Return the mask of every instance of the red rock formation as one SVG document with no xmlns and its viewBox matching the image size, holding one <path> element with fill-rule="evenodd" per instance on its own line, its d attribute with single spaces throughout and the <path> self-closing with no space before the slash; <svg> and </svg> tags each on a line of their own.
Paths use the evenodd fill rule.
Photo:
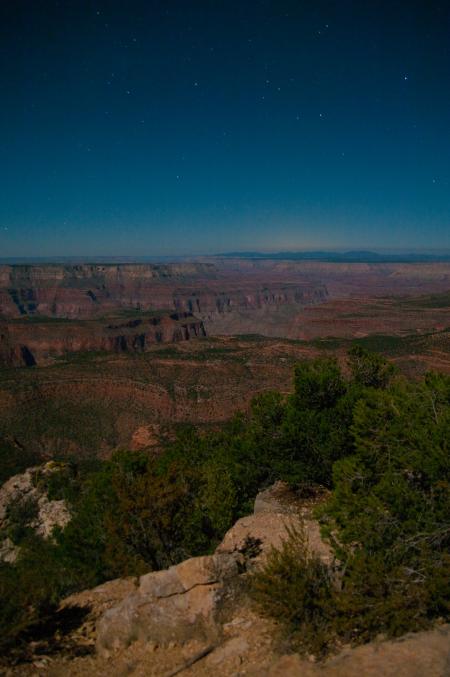
<svg viewBox="0 0 450 677">
<path fill-rule="evenodd" d="M 9 366 L 31 366 L 44 363 L 50 359 L 66 353 L 96 351 L 119 353 L 124 352 L 144 352 L 152 345 L 159 343 L 173 343 L 207 335 L 202 321 L 197 319 L 190 313 L 172 313 L 122 320 L 118 319 L 107 321 L 94 320 L 89 322 L 71 321 L 51 321 L 39 323 L 27 318 L 20 321 L 14 321 L 0 325 L 0 365 Z"/>
<path fill-rule="evenodd" d="M 0 266 L 0 316 L 15 317 L 26 315 L 72 318 L 86 318 L 104 315 L 120 309 L 132 309 L 145 311 L 162 309 L 198 313 L 203 319 L 216 313 L 220 314 L 238 309 L 250 310 L 268 306 L 291 304 L 303 305 L 324 300 L 327 294 L 325 287 L 317 282 L 312 283 L 301 277 L 293 281 L 277 274 L 272 280 L 270 273 L 237 273 L 233 270 L 218 272 L 211 263 L 184 263 L 165 265 L 141 264 L 94 265 Z"/>
<path fill-rule="evenodd" d="M 179 280 L 187 281 L 201 277 L 206 278 L 214 275 L 215 270 L 212 264 L 181 264 L 159 265 L 148 264 L 88 265 L 0 266 L 0 313 L 8 317 L 16 317 L 27 314 L 74 318 L 94 316 L 118 308 L 134 308 L 148 310 L 174 307 L 172 296 L 173 285 Z"/>
</svg>

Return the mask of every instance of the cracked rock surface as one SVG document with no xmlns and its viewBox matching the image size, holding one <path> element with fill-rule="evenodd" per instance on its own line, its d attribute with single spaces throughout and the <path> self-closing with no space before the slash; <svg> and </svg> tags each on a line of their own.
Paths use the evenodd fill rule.
<svg viewBox="0 0 450 677">
<path fill-rule="evenodd" d="M 174 641 L 183 642 L 193 638 L 210 638 L 216 633 L 216 618 L 224 582 L 237 576 L 239 572 L 238 563 L 239 555 L 225 553 L 213 555 L 191 558 L 166 570 L 150 573 L 141 577 L 137 591 L 128 596 L 118 605 L 106 611 L 97 624 L 97 649 L 100 654 L 108 655 L 109 651 L 130 645 L 134 641 L 152 641 L 161 644 L 167 644 Z"/>
</svg>

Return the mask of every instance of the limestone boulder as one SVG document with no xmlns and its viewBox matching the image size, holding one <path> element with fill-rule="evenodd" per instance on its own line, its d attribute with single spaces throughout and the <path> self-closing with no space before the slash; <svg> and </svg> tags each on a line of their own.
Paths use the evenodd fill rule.
<svg viewBox="0 0 450 677">
<path fill-rule="evenodd" d="M 214 635 L 217 629 L 216 622 L 225 582 L 237 576 L 239 572 L 239 555 L 225 553 L 209 556 L 191 558 L 166 570 L 150 573 L 141 577 L 137 591 L 127 596 L 121 603 L 105 612 L 97 624 L 97 651 L 104 655 L 115 649 L 125 647 L 136 641 L 151 641 L 163 645 L 173 641 L 184 642 L 193 638 L 208 638 Z"/>
<path fill-rule="evenodd" d="M 284 482 L 278 482 L 256 496 L 254 507 L 254 513 L 238 520 L 225 535 L 222 542 L 216 549 L 216 553 L 227 553 L 238 552 L 246 554 L 249 547 L 254 549 L 250 560 L 254 564 L 261 563 L 273 547 L 279 550 L 283 541 L 287 538 L 289 529 L 303 527 L 306 533 L 310 550 L 320 558 L 324 564 L 329 565 L 333 564 L 333 554 L 331 548 L 321 537 L 319 523 L 312 517 L 312 508 L 299 500 Z"/>
<path fill-rule="evenodd" d="M 308 536 L 310 547 L 326 563 L 332 563 L 332 555 L 329 547 L 322 541 L 318 523 L 304 512 L 286 485 L 279 483 L 256 498 L 255 513 L 237 521 L 225 536 L 214 555 L 191 558 L 164 571 L 152 572 L 141 577 L 137 589 L 116 605 L 106 611 L 97 623 L 97 651 L 105 656 L 114 649 L 124 648 L 137 641 L 154 643 L 162 645 L 172 642 L 185 642 L 192 639 L 201 640 L 212 640 L 220 630 L 219 615 L 224 597 L 231 589 L 229 583 L 254 564 L 260 563 L 272 547 L 278 548 L 287 536 L 289 527 L 304 525 Z"/>
</svg>

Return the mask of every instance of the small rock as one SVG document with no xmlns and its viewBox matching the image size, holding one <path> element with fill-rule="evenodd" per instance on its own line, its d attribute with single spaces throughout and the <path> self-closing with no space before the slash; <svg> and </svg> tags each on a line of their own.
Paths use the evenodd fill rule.
<svg viewBox="0 0 450 677">
<path fill-rule="evenodd" d="M 213 652 L 210 655 L 207 660 L 208 664 L 215 665 L 221 664 L 231 659 L 239 659 L 240 664 L 242 661 L 242 656 L 248 652 L 249 648 L 248 642 L 244 638 L 236 637 L 229 640 L 223 645 L 219 647 Z"/>
</svg>

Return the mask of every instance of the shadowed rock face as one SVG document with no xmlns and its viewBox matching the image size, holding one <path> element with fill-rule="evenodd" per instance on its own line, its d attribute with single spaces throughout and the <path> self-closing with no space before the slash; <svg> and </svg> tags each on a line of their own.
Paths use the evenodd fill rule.
<svg viewBox="0 0 450 677">
<path fill-rule="evenodd" d="M 0 324 L 0 366 L 25 366 L 29 367 L 44 363 L 50 359 L 69 353 L 94 351 L 115 353 L 130 352 L 145 352 L 152 345 L 164 343 L 174 343 L 206 336 L 204 324 L 190 313 L 179 312 L 125 320 L 118 318 L 103 321 L 95 320 L 83 323 L 78 321 L 64 322 L 34 323 L 27 320 L 21 322 Z"/>
<path fill-rule="evenodd" d="M 285 279 L 278 278 L 271 280 L 270 274 L 241 274 L 234 271 L 218 271 L 214 265 L 209 263 L 184 263 L 165 265 L 146 264 L 92 265 L 0 266 L 0 315 L 13 318 L 29 315 L 69 318 L 86 318 L 99 316 L 121 309 L 130 309 L 146 311 L 163 309 L 195 313 L 203 318 L 208 315 L 225 313 L 238 309 L 250 309 L 283 304 L 301 304 L 315 302 L 326 299 L 325 286 L 302 279 L 287 283 Z"/>
<path fill-rule="evenodd" d="M 219 271 L 212 263 L 183 263 L 166 265 L 143 264 L 89 265 L 0 266 L 0 366 L 30 366 L 45 364 L 47 360 L 70 352 L 103 351 L 115 353 L 145 351 L 149 345 L 157 343 L 172 343 L 204 336 L 208 333 L 244 333 L 261 332 L 266 326 L 270 335 L 283 335 L 298 309 L 324 301 L 327 295 L 326 288 L 318 282 L 313 283 L 301 276 L 293 280 L 276 274 L 274 278 L 264 271 L 263 275 L 258 271 L 240 273 L 233 270 Z"/>
<path fill-rule="evenodd" d="M 186 264 L 163 265 L 144 264 L 126 265 L 86 265 L 0 266 L 0 313 L 8 317 L 19 317 L 25 315 L 38 315 L 73 318 L 90 317 L 119 308 L 154 309 L 173 308 L 173 285 L 182 280 L 192 280 L 214 276 L 215 267 L 210 264 Z"/>
</svg>

